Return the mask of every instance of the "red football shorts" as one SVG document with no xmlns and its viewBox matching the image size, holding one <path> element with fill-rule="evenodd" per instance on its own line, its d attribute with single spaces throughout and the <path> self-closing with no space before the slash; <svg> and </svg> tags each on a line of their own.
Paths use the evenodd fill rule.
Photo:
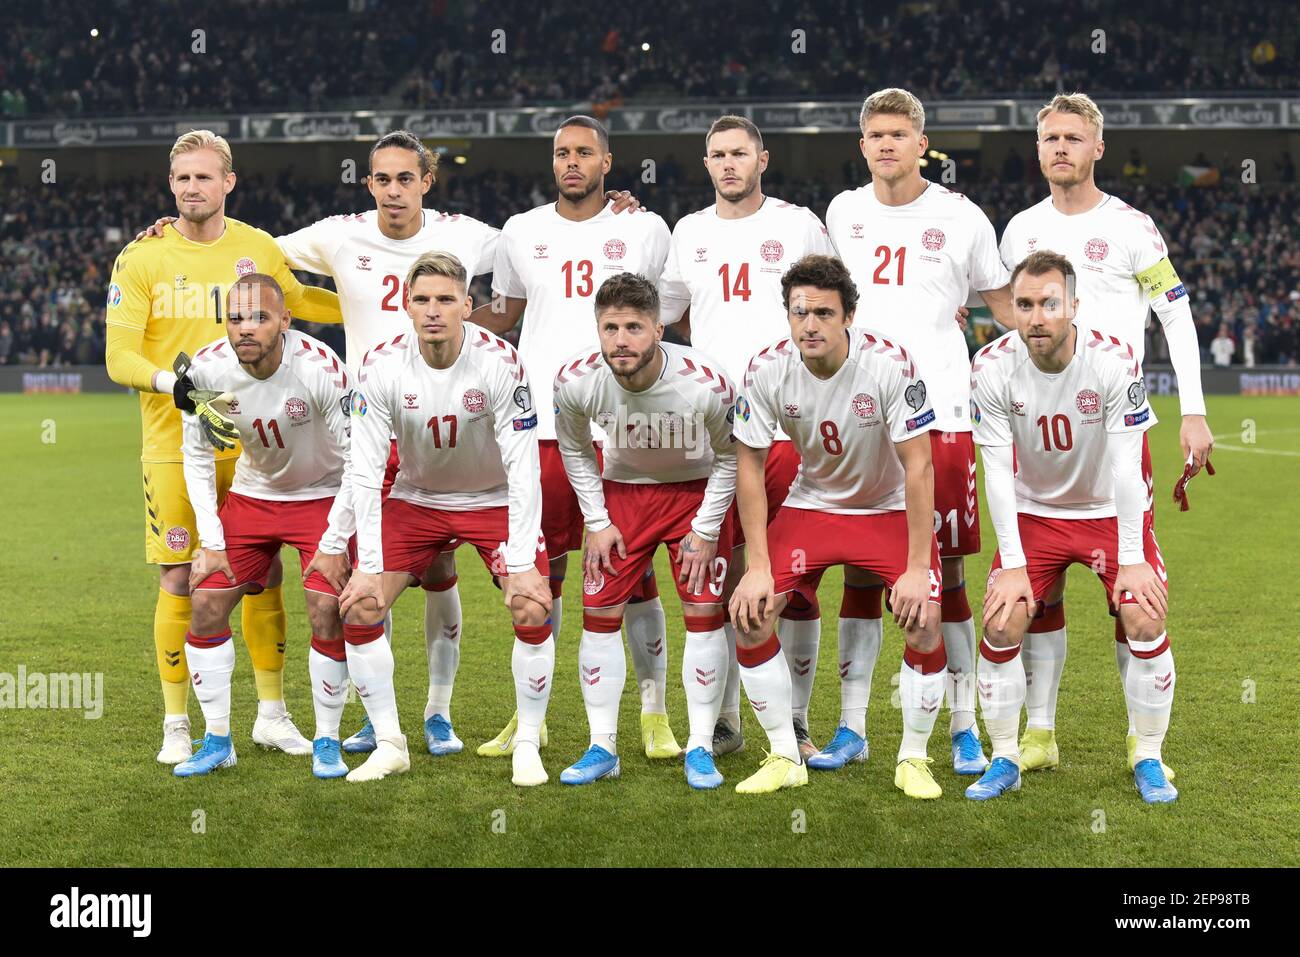
<svg viewBox="0 0 1300 957">
<path fill-rule="evenodd" d="M 875 574 L 890 588 L 907 569 L 908 533 L 906 512 L 894 511 L 867 515 L 830 513 L 782 506 L 768 529 L 768 548 L 776 594 L 782 594 L 794 590 L 812 602 L 824 570 L 835 565 L 853 566 Z M 942 577 L 938 545 L 932 535 L 930 567 L 930 602 L 940 603 Z"/>
<path fill-rule="evenodd" d="M 391 497 L 383 504 L 382 523 L 382 539 L 385 572 L 406 572 L 418 581 L 435 556 L 453 543 L 467 542 L 475 547 L 485 565 L 493 575 L 507 575 L 503 552 L 509 535 L 508 508 L 504 506 L 458 511 L 432 508 Z M 549 564 L 539 536 L 535 565 L 544 578 L 549 574 Z"/>
<path fill-rule="evenodd" d="M 934 528 L 941 556 L 945 558 L 976 554 L 981 551 L 975 452 L 972 434 L 968 432 L 946 432 L 930 431 L 934 484 Z"/>
<path fill-rule="evenodd" d="M 216 572 L 199 584 L 198 588 L 222 589 L 252 585 L 255 593 L 265 587 L 270 566 L 283 545 L 290 545 L 298 550 L 302 570 L 309 564 L 328 525 L 328 518 L 334 497 L 297 501 L 276 501 L 253 498 L 230 491 L 219 509 L 219 516 L 224 530 L 227 556 L 236 579 L 232 583 L 223 572 Z M 306 589 L 332 595 L 339 594 L 322 575 L 314 571 L 303 582 Z M 348 554 L 355 554 L 351 545 Z"/>
<path fill-rule="evenodd" d="M 539 440 L 542 501 L 542 535 L 546 543 L 547 557 L 553 560 L 581 547 L 584 527 L 584 520 L 578 499 L 570 484 L 556 440 Z M 593 444 L 596 450 L 598 468 L 603 468 L 603 457 L 600 447 Z"/>
<path fill-rule="evenodd" d="M 1022 546 L 1027 562 L 1026 570 L 1036 600 L 1043 601 L 1050 593 L 1051 588 L 1071 564 L 1078 563 L 1094 569 L 1105 587 L 1108 602 L 1119 570 L 1117 518 L 1072 519 L 1044 517 L 1021 513 L 1018 517 Z M 1149 512 L 1144 522 L 1143 537 L 1144 557 L 1168 588 L 1167 570 L 1154 533 Z M 1000 553 L 995 553 L 989 576 L 990 584 L 1002 568 Z M 1129 592 L 1123 592 L 1120 604 L 1136 603 L 1135 599 Z"/>
<path fill-rule="evenodd" d="M 707 479 L 679 483 L 639 484 L 604 481 L 603 486 L 606 506 L 611 520 L 623 536 L 627 558 L 620 558 L 616 550 L 610 555 L 614 573 L 599 571 L 595 579 L 584 579 L 584 608 L 597 608 L 621 605 L 632 596 L 652 562 L 655 551 L 662 544 L 667 546 L 679 596 L 683 604 L 711 604 L 720 602 L 732 549 L 730 517 L 724 521 L 703 593 L 690 593 L 686 583 L 678 581 L 681 568 L 680 542 L 691 530 L 691 524 L 702 502 Z"/>
</svg>

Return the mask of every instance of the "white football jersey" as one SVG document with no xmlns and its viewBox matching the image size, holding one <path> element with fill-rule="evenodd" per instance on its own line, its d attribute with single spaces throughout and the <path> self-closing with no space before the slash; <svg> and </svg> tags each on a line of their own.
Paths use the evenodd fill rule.
<svg viewBox="0 0 1300 957">
<path fill-rule="evenodd" d="M 906 349 L 873 331 L 856 325 L 848 330 L 849 350 L 845 364 L 827 381 L 809 372 L 796 345 L 787 338 L 755 354 L 749 366 L 737 401 L 734 427 L 736 439 L 753 448 L 769 448 L 778 427 L 787 433 L 801 456 L 801 465 L 784 504 L 791 507 L 847 514 L 871 514 L 905 509 L 905 472 L 893 445 L 933 430 L 936 416 L 927 394 L 927 386 Z"/>
<path fill-rule="evenodd" d="M 788 268 L 804 256 L 812 254 L 834 255 L 823 223 L 808 209 L 767 196 L 758 211 L 741 219 L 720 219 L 716 204 L 680 219 L 673 231 L 671 245 L 660 283 L 663 322 L 675 322 L 690 307 L 691 345 L 720 360 L 723 369 L 733 382 L 740 382 L 752 356 L 763 347 L 790 333 L 787 315 L 782 302 L 781 278 Z"/>
<path fill-rule="evenodd" d="M 256 379 L 240 364 L 228 340 L 224 337 L 197 351 L 189 374 L 198 389 L 232 393 L 228 416 L 240 433 L 241 448 L 230 490 L 238 494 L 269 501 L 299 501 L 337 496 L 343 479 L 349 429 L 347 411 L 350 378 L 340 359 L 328 346 L 294 329 L 283 334 L 283 354 L 280 366 L 268 379 Z M 195 512 L 201 545 L 206 548 L 224 548 L 224 538 L 217 514 L 214 454 L 194 414 L 184 414 L 182 447 L 187 488 Z"/>
<path fill-rule="evenodd" d="M 423 226 L 415 236 L 402 240 L 389 239 L 379 230 L 377 209 L 362 213 L 331 216 L 276 240 L 290 267 L 333 277 L 337 288 L 344 324 L 347 363 L 354 375 L 366 350 L 401 333 L 410 333 L 413 325 L 405 309 L 405 278 L 413 262 L 423 253 L 437 250 L 451 253 L 459 259 L 470 277 L 491 272 L 500 231 L 468 216 L 423 209 Z"/>
<path fill-rule="evenodd" d="M 736 455 L 732 431 L 735 397 L 734 386 L 715 360 L 690 347 L 661 343 L 663 370 L 652 386 L 643 392 L 629 392 L 619 384 L 600 351 L 580 354 L 563 364 L 555 380 L 556 427 L 559 447 L 569 479 L 581 505 L 588 530 L 597 531 L 611 524 L 604 502 L 602 480 L 633 484 L 679 483 L 708 477 L 704 498 L 692 527 L 706 538 L 716 539 L 735 493 Z M 592 441 L 592 421 L 604 429 L 603 472 L 598 469 Z"/>
<path fill-rule="evenodd" d="M 510 573 L 534 566 L 540 531 L 540 468 L 536 435 L 537 416 L 526 375 L 514 348 L 475 324 L 466 322 L 459 359 L 449 369 L 434 369 L 424 360 L 413 332 L 404 333 L 368 351 L 363 358 L 352 403 L 352 442 L 348 468 L 356 514 L 360 568 L 367 572 L 383 571 L 379 498 L 390 448 L 390 434 L 396 437 L 400 465 L 390 496 L 422 506 L 447 510 L 470 510 L 501 506 L 509 507 L 509 541 L 503 550 Z"/>
<path fill-rule="evenodd" d="M 1014 446 L 1016 467 L 1015 484 L 1018 511 L 1029 514 L 1065 518 L 1094 518 L 1116 516 L 1112 470 L 1106 466 L 1107 433 L 1144 432 L 1157 423 L 1147 399 L 1140 364 L 1132 346 L 1095 329 L 1076 323 L 1077 341 L 1073 358 L 1062 372 L 1048 375 L 1034 365 L 1018 332 L 1010 332 L 981 349 L 971 362 L 973 441 L 984 446 Z"/>
<path fill-rule="evenodd" d="M 1152 296 L 1167 297 L 1171 301 L 1186 294 L 1181 282 L 1170 288 L 1150 283 L 1147 289 L 1138 277 L 1167 259 L 1168 251 L 1160 232 L 1149 217 L 1107 193 L 1100 203 L 1089 211 L 1069 216 L 1058 211 L 1049 196 L 1013 217 L 1003 234 L 1000 248 L 1003 261 L 1010 270 L 1034 251 L 1049 249 L 1067 257 L 1077 274 L 1078 322 L 1133 345 L 1139 363 L 1143 360 L 1147 318 Z"/>
<path fill-rule="evenodd" d="M 888 206 L 877 200 L 872 184 L 840 193 L 827 208 L 827 227 L 832 244 L 851 273 L 860 297 L 855 321 L 907 347 L 930 388 L 939 431 L 969 431 L 969 355 L 964 335 L 955 320 L 957 309 L 967 301 L 969 290 L 983 291 L 1005 287 L 1010 277 L 999 255 L 994 228 L 980 207 L 962 194 L 932 182 L 916 200 L 903 206 Z"/>
<path fill-rule="evenodd" d="M 564 360 L 578 351 L 599 351 L 599 343 L 594 311 L 594 295 L 604 280 L 617 272 L 634 272 L 658 284 L 671 238 L 666 224 L 657 214 L 641 210 L 616 214 L 608 204 L 598 215 L 582 222 L 566 220 L 551 203 L 511 217 L 502 230 L 493 267 L 493 293 L 527 300 L 518 350 L 531 378 L 540 383 L 551 383 Z M 552 403 L 542 401 L 539 405 L 538 438 L 556 439 Z"/>
</svg>

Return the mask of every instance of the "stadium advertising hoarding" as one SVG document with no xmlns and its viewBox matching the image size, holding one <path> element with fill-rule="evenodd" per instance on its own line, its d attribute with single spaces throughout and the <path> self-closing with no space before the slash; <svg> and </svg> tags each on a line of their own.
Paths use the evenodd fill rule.
<svg viewBox="0 0 1300 957">
<path fill-rule="evenodd" d="M 97 392 L 123 392 L 127 390 L 110 379 L 102 365 L 42 369 L 30 367 L 0 367 L 0 393 Z M 1300 367 L 1270 366 L 1220 368 L 1207 366 L 1202 369 L 1203 388 L 1206 394 L 1221 395 L 1267 395 L 1300 396 Z M 1169 396 L 1177 395 L 1177 383 L 1172 367 L 1153 365 L 1144 370 L 1146 390 L 1150 395 Z"/>
<path fill-rule="evenodd" d="M 557 108 L 306 112 L 184 117 L 173 116 L 90 120 L 68 119 L 8 123 L 0 127 L 0 145 L 29 149 L 134 145 L 172 142 L 178 134 L 194 128 L 209 128 L 235 142 L 291 142 L 372 139 L 394 129 L 406 128 L 425 138 L 547 136 L 578 107 Z M 719 115 L 736 111 L 745 114 L 766 132 L 856 131 L 860 104 L 856 102 L 809 101 L 754 104 L 708 103 L 623 107 L 611 110 L 606 117 L 611 133 L 700 134 Z M 1284 129 L 1300 127 L 1300 99 L 1156 99 L 1099 101 L 1109 129 Z M 1021 100 L 939 101 L 927 104 L 927 127 L 934 129 L 998 131 L 1032 129 L 1043 98 Z"/>
</svg>

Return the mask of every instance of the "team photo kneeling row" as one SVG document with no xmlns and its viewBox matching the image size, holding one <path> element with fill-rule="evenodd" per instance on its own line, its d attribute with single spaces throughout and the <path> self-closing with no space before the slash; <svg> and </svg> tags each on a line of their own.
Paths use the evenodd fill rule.
<svg viewBox="0 0 1300 957">
<path fill-rule="evenodd" d="M 658 546 L 667 546 L 685 626 L 681 665 L 690 727 L 686 748 L 677 748 L 661 709 L 643 740 L 651 757 L 681 758 L 690 788 L 719 788 L 719 737 L 729 669 L 737 671 L 769 754 L 736 791 L 758 794 L 806 784 L 812 769 L 833 770 L 867 758 L 866 702 L 881 637 L 841 632 L 861 653 L 840 659 L 843 712 L 831 742 L 819 750 L 807 734 L 807 695 L 795 702 L 795 685 L 817 662 L 782 649 L 786 628 L 819 627 L 816 590 L 828 567 L 846 568 L 844 619 L 880 620 L 884 600 L 906 643 L 898 678 L 903 730 L 893 781 L 912 799 L 940 797 L 927 748 L 941 703 L 960 700 L 945 645 L 947 586 L 935 497 L 936 462 L 965 440 L 981 448 L 986 498 L 997 539 L 976 658 L 955 681 L 973 681 L 992 755 L 985 758 L 973 712 L 951 733 L 954 770 L 975 778 L 965 796 L 980 801 L 1020 789 L 1025 763 L 1019 721 L 1027 698 L 1022 643 L 1073 562 L 1089 566 L 1101 580 L 1129 653 L 1121 665 L 1135 787 L 1149 804 L 1178 797 L 1160 757 L 1176 679 L 1166 628 L 1167 576 L 1151 520 L 1145 431 L 1156 423 L 1132 347 L 1077 321 L 1077 276 L 1068 258 L 1042 249 L 1018 261 L 1010 275 L 1012 331 L 979 350 L 961 382 L 936 387 L 903 344 L 874 331 L 849 271 L 838 258 L 814 252 L 793 263 L 779 278 L 790 334 L 754 353 L 739 382 L 699 348 L 665 342 L 660 287 L 632 270 L 614 273 L 594 290 L 597 347 L 566 358 L 551 382 L 534 381 L 513 347 L 471 319 L 468 270 L 454 254 L 432 250 L 416 259 L 402 285 L 411 328 L 368 350 L 352 374 L 327 346 L 292 328 L 282 283 L 264 272 L 242 275 L 225 300 L 226 336 L 177 361 L 175 397 L 183 415 L 183 471 L 200 545 L 188 572 L 192 597 L 184 660 L 208 727 L 198 752 L 177 757 L 176 776 L 202 775 L 236 764 L 230 712 L 235 655 L 229 617 L 242 598 L 279 584 L 279 550 L 291 544 L 300 555 L 311 637 L 309 664 L 315 714 L 312 773 L 370 781 L 411 768 L 395 695 L 389 610 L 406 587 L 430 584 L 429 570 L 461 544 L 473 545 L 500 589 L 515 634 L 511 666 L 517 710 L 508 735 L 486 751 L 511 756 L 514 785 L 545 785 L 546 713 L 554 679 L 556 605 L 543 520 L 549 508 L 573 512 L 584 570 L 579 682 L 590 727 L 590 748 L 558 777 L 573 786 L 619 775 L 618 713 L 627 672 L 621 628 L 629 605 L 645 599 Z M 425 746 L 437 757 L 463 749 L 450 724 L 450 682 L 425 719 Z M 942 432 L 934 398 L 969 391 L 970 433 Z M 552 414 L 564 487 L 549 477 L 538 439 L 539 412 Z M 341 741 L 339 727 L 350 682 L 368 715 L 366 733 Z M 968 453 L 968 493 L 974 515 L 975 462 Z M 345 751 L 369 751 L 350 771 Z"/>
</svg>

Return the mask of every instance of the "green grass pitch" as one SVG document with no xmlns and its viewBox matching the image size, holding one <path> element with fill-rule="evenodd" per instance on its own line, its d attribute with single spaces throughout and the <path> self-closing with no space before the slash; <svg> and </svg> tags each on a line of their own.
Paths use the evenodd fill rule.
<svg viewBox="0 0 1300 957">
<path fill-rule="evenodd" d="M 1022 793 L 988 804 L 967 803 L 949 762 L 946 711 L 941 713 L 930 748 L 945 796 L 936 802 L 908 801 L 891 784 L 902 720 L 890 700 L 903 642 L 890 621 L 868 712 L 872 759 L 838 774 L 812 774 L 809 786 L 767 797 L 740 797 L 731 788 L 757 766 L 764 738 L 752 715 L 745 715 L 747 750 L 718 762 L 728 782 L 718 793 L 688 790 L 679 762 L 649 762 L 639 751 L 638 699 L 631 679 L 622 706 L 623 777 L 582 789 L 560 786 L 557 776 L 587 745 L 586 723 L 576 676 L 580 590 L 570 585 L 544 758 L 553 783 L 530 791 L 511 786 L 509 760 L 477 758 L 472 748 L 495 733 L 513 710 L 508 616 L 474 553 L 459 553 L 466 626 L 453 715 L 467 752 L 438 760 L 424 753 L 420 728 L 426 680 L 419 591 L 407 592 L 395 610 L 398 697 L 413 759 L 411 773 L 370 786 L 312 779 L 308 759 L 262 752 L 248 739 L 255 707 L 251 667 L 240 643 L 233 715 L 240 764 L 205 779 L 179 780 L 155 762 L 162 710 L 150 630 L 158 576 L 143 561 L 137 401 L 125 395 L 0 397 L 0 446 L 8 463 L 0 559 L 0 673 L 103 672 L 104 710 L 98 721 L 71 710 L 0 709 L 0 864 L 11 865 L 408 865 L 854 865 L 1293 866 L 1300 862 L 1296 759 L 1298 610 L 1294 581 L 1300 403 L 1295 399 L 1210 397 L 1211 421 L 1221 441 L 1216 478 L 1200 477 L 1191 486 L 1192 511 L 1181 515 L 1168 499 L 1179 465 L 1176 403 L 1159 399 L 1152 445 L 1157 477 L 1157 531 L 1171 573 L 1171 633 L 1178 669 L 1177 697 L 1164 757 L 1177 770 L 1181 799 L 1171 808 L 1142 805 L 1124 761 L 1125 718 L 1101 587 L 1085 568 L 1072 570 L 1068 595 L 1070 649 L 1059 706 L 1060 770 L 1028 776 Z M 822 588 L 823 642 L 811 718 L 814 739 L 825 742 L 839 714 L 835 621 L 841 577 L 832 572 Z M 299 727 L 310 735 L 313 724 L 307 669 L 308 633 L 296 570 L 285 576 L 290 630 L 285 693 Z M 686 740 L 686 708 L 680 683 L 681 621 L 661 551 L 660 575 L 669 624 L 669 714 L 680 741 Z M 983 554 L 968 561 L 967 576 L 976 617 L 995 540 L 985 517 Z M 362 720 L 355 702 L 343 717 L 345 735 Z M 203 720 L 191 694 L 190 710 L 197 735 Z"/>
</svg>

